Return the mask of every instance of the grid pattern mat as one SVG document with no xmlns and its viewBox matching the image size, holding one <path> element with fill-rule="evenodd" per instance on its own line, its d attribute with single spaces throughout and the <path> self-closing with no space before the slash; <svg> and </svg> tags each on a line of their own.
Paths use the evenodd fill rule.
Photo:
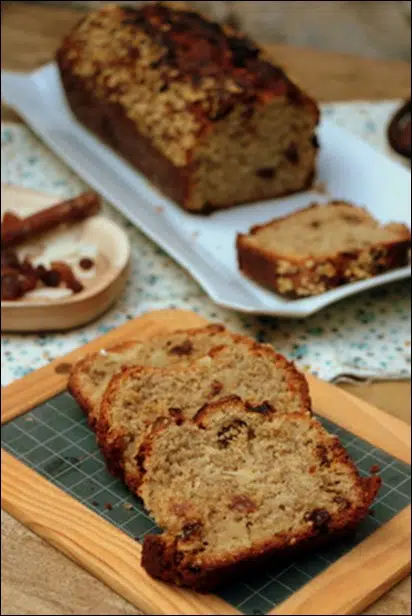
<svg viewBox="0 0 412 616">
<path fill-rule="evenodd" d="M 72 397 L 66 391 L 3 426 L 1 432 L 2 447 L 57 486 L 138 541 L 142 540 L 147 533 L 158 532 L 153 520 L 146 514 L 139 500 L 133 496 L 119 480 L 113 478 L 106 470 L 104 461 L 97 448 L 94 435 L 88 428 L 86 418 Z M 221 591 L 218 595 L 245 614 L 265 614 L 287 598 L 406 507 L 411 502 L 411 480 L 410 467 L 332 423 L 321 418 L 322 422 L 330 432 L 337 434 L 363 474 L 368 474 L 375 464 L 379 467 L 383 485 L 372 512 L 351 537 L 288 563 L 274 564 L 261 571 L 248 576 Z"/>
</svg>

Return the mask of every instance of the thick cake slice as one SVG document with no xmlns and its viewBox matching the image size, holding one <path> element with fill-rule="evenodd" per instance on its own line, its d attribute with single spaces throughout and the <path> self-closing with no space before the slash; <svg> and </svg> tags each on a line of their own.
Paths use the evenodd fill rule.
<svg viewBox="0 0 412 616">
<path fill-rule="evenodd" d="M 214 347 L 224 344 L 235 343 L 238 339 L 243 341 L 244 337 L 228 332 L 222 325 L 212 325 L 201 328 L 176 332 L 169 334 L 155 337 L 145 342 L 134 340 L 130 340 L 93 354 L 87 356 L 75 365 L 70 376 L 68 386 L 72 394 L 88 416 L 92 428 L 98 416 L 102 396 L 113 375 L 121 371 L 123 367 L 140 365 L 144 366 L 161 367 L 178 363 L 185 364 L 209 352 Z"/>
<path fill-rule="evenodd" d="M 137 491 L 141 478 L 141 470 L 137 456 L 139 448 L 147 430 L 157 418 L 171 415 L 180 420 L 193 417 L 204 404 L 231 394 L 240 395 L 249 406 L 259 412 L 271 409 L 278 413 L 310 411 L 310 399 L 305 378 L 283 357 L 267 346 L 257 344 L 246 337 L 232 345 L 214 349 L 207 355 L 184 367 L 180 366 L 164 369 L 158 369 L 138 367 L 126 369 L 112 379 L 103 397 L 100 414 L 96 429 L 100 446 L 111 471 L 122 476 L 132 491 Z"/>
<path fill-rule="evenodd" d="M 209 405 L 198 412 L 193 420 L 179 425 L 170 420 L 160 421 L 146 438 L 139 454 L 139 460 L 144 476 L 140 491 L 145 506 L 164 530 L 162 535 L 147 535 L 143 544 L 142 565 L 152 575 L 167 581 L 201 590 L 210 590 L 244 567 L 259 564 L 262 559 L 271 557 L 277 560 L 354 527 L 367 513 L 380 485 L 379 477 L 361 478 L 337 438 L 328 434 L 318 421 L 305 414 L 278 414 L 272 408 L 252 409 L 235 396 Z"/>
<path fill-rule="evenodd" d="M 344 202 L 334 201 L 324 205 L 316 204 L 285 217 L 274 220 L 264 225 L 253 227 L 248 234 L 239 234 L 237 240 L 238 263 L 241 271 L 255 281 L 283 295 L 300 297 L 316 295 L 349 282 L 365 279 L 395 268 L 407 265 L 411 243 L 411 232 L 405 225 L 396 223 L 382 225 L 364 209 Z"/>
</svg>

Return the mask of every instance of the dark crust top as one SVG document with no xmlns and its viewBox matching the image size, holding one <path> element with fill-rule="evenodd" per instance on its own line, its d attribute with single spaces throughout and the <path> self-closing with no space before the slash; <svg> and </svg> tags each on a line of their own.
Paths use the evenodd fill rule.
<svg viewBox="0 0 412 616">
<path fill-rule="evenodd" d="M 274 95 L 287 96 L 294 104 L 303 104 L 307 98 L 286 76 L 282 69 L 263 59 L 261 49 L 247 37 L 234 32 L 225 31 L 221 26 L 192 11 L 173 9 L 165 3 L 155 3 L 136 9 L 128 7 L 124 8 L 123 25 L 131 25 L 143 31 L 157 43 L 163 52 L 160 58 L 154 62 L 153 68 L 175 69 L 174 76 L 168 76 L 166 81 L 186 79 L 196 86 L 200 85 L 204 77 L 212 77 L 218 81 L 214 102 L 207 116 L 215 121 L 228 114 L 236 102 L 254 103 L 260 91 L 270 92 Z M 222 85 L 228 77 L 232 79 L 238 88 L 232 93 Z"/>
<path fill-rule="evenodd" d="M 282 69 L 272 64 L 265 56 L 263 51 L 246 37 L 211 21 L 195 12 L 173 8 L 162 2 L 135 8 L 110 5 L 87 15 L 66 38 L 57 53 L 57 59 L 62 75 L 68 74 L 80 78 L 99 100 L 121 105 L 129 119 L 134 122 L 140 133 L 153 141 L 153 145 L 178 167 L 186 165 L 199 138 L 236 108 L 241 107 L 244 120 L 249 122 L 259 107 L 279 98 L 286 104 L 296 106 L 312 116 L 316 125 L 319 118 L 319 110 L 315 102 L 304 93 L 287 77 Z"/>
</svg>

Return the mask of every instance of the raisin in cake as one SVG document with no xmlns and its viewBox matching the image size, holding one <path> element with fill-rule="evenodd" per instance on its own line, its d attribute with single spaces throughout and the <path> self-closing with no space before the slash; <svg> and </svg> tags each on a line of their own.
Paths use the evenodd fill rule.
<svg viewBox="0 0 412 616">
<path fill-rule="evenodd" d="M 319 118 L 318 105 L 289 79 L 283 70 L 271 62 L 260 48 L 244 36 L 221 26 L 192 11 L 169 6 L 165 3 L 145 3 L 143 7 L 134 8 L 109 5 L 84 17 L 65 39 L 57 53 L 57 62 L 68 103 L 80 122 L 102 138 L 142 172 L 169 197 L 191 212 L 203 212 L 232 206 L 236 204 L 275 197 L 303 190 L 311 186 L 314 175 L 317 146 L 315 131 Z"/>
</svg>

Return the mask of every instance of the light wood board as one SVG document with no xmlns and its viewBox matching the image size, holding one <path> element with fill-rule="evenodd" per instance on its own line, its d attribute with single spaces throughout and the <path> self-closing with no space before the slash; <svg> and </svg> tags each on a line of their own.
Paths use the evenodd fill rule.
<svg viewBox="0 0 412 616">
<path fill-rule="evenodd" d="M 150 614 L 238 614 L 233 607 L 213 595 L 202 595 L 174 588 L 152 579 L 143 571 L 139 564 L 141 548 L 137 543 L 5 452 L 2 452 L 2 506 L 12 515 L 101 580 L 140 609 Z M 344 556 L 270 613 L 277 614 L 357 614 L 380 596 L 410 571 L 410 507 L 408 507 L 358 546 Z M 159 332 L 200 326 L 205 320 L 191 312 L 165 310 L 148 314 L 136 319 L 16 382 L 2 390 L 2 423 L 27 411 L 65 389 L 68 371 L 72 363 L 85 354 L 133 336 L 144 340 Z M 403 461 L 410 463 L 410 432 L 405 424 L 334 386 L 309 376 L 311 394 L 316 412 L 348 429 L 355 434 Z"/>
</svg>

